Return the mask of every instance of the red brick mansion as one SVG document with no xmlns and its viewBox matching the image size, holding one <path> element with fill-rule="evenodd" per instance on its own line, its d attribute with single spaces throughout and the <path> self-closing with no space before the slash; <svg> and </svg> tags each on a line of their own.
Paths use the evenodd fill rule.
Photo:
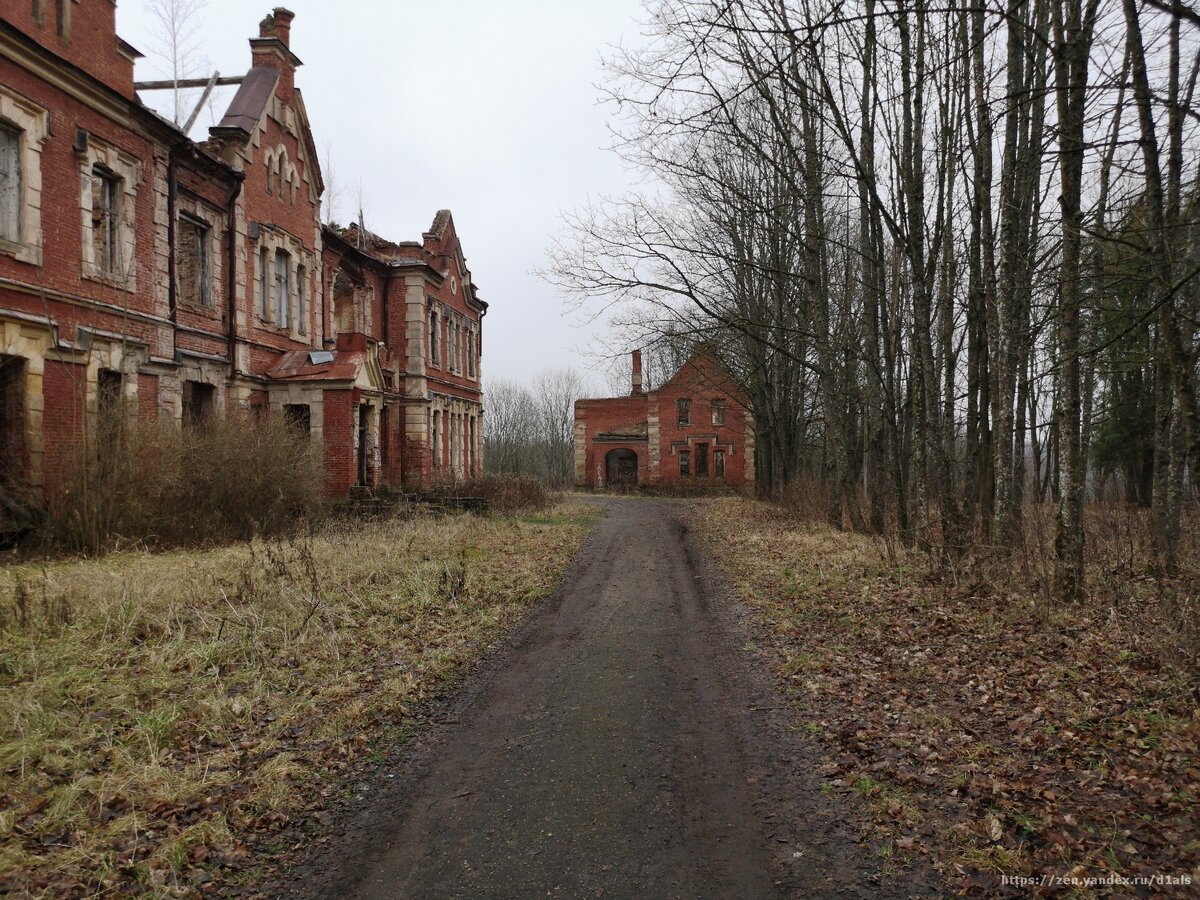
<svg viewBox="0 0 1200 900">
<path fill-rule="evenodd" d="M 234 409 L 286 415 L 323 448 L 328 494 L 470 476 L 482 472 L 482 322 L 488 306 L 479 298 L 449 211 L 439 211 L 420 241 L 391 243 L 365 232 L 321 226 L 322 174 L 296 74 L 301 63 L 291 48 L 292 12 L 276 8 L 250 42 L 251 65 L 239 85 L 224 118 L 198 143 L 141 103 L 134 80 L 135 49 L 116 36 L 114 0 L 69 0 L 65 3 L 5 1 L 0 27 L 0 474 L 51 490 L 86 423 L 119 397 L 140 417 L 196 421 Z"/>
<path fill-rule="evenodd" d="M 580 400 L 575 403 L 575 480 L 577 487 L 598 488 L 639 485 L 693 489 L 743 488 L 754 485 L 754 423 L 740 388 L 713 357 L 702 351 L 692 355 L 672 378 L 656 390 L 643 389 L 641 352 L 633 353 L 632 391 L 628 397 Z"/>
</svg>

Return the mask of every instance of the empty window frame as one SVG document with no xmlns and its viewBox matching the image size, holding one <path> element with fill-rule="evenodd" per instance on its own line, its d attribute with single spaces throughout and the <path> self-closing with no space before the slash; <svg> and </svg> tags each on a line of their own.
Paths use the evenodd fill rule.
<svg viewBox="0 0 1200 900">
<path fill-rule="evenodd" d="M 690 398 L 681 398 L 677 400 L 677 422 L 678 426 L 683 427 L 690 426 L 691 422 L 691 406 L 692 402 Z"/>
<path fill-rule="evenodd" d="M 473 329 L 468 329 L 466 339 L 468 376 L 473 378 L 475 375 L 475 336 Z"/>
<path fill-rule="evenodd" d="M 16 243 L 21 241 L 22 178 L 21 165 L 21 131 L 0 121 L 0 240 Z"/>
<path fill-rule="evenodd" d="M 41 25 L 44 23 L 44 6 L 42 0 L 32 0 L 31 6 L 32 16 L 36 24 Z"/>
<path fill-rule="evenodd" d="M 725 451 L 721 450 L 713 450 L 713 466 L 715 479 L 725 479 Z"/>
<path fill-rule="evenodd" d="M 182 215 L 177 225 L 177 237 L 176 272 L 180 299 L 186 303 L 211 308 L 213 303 L 211 260 L 211 227 L 203 221 Z"/>
<path fill-rule="evenodd" d="M 439 365 L 439 339 L 438 335 L 439 317 L 436 310 L 431 310 L 429 317 L 429 339 L 430 363 L 435 366 Z"/>
<path fill-rule="evenodd" d="M 70 35 L 70 3 L 66 0 L 55 0 L 57 36 L 66 40 Z"/>
<path fill-rule="evenodd" d="M 711 402 L 711 410 L 712 424 L 715 426 L 724 426 L 726 421 L 726 402 L 722 399 L 713 399 Z"/>
<path fill-rule="evenodd" d="M 681 477 L 690 477 L 690 452 L 682 449 L 679 453 L 679 473 Z"/>
<path fill-rule="evenodd" d="M 274 259 L 274 304 L 275 323 L 280 327 L 286 329 L 290 327 L 290 305 L 291 297 L 290 270 L 291 256 L 285 251 L 277 249 Z"/>
<path fill-rule="evenodd" d="M 297 331 L 301 334 L 307 334 L 308 303 L 307 294 L 309 285 L 306 267 L 301 265 L 297 269 Z"/>
<path fill-rule="evenodd" d="M 695 462 L 696 476 L 700 478 L 705 478 L 709 476 L 708 444 L 696 444 L 695 450 L 696 456 Z"/>
<path fill-rule="evenodd" d="M 259 318 L 265 321 L 270 319 L 270 281 L 269 252 L 264 246 L 259 253 Z"/>
<path fill-rule="evenodd" d="M 93 168 L 91 181 L 92 197 L 92 223 L 93 257 L 97 270 L 104 275 L 119 275 L 121 271 L 120 248 L 120 215 L 121 179 L 110 171 L 98 165 Z"/>
</svg>

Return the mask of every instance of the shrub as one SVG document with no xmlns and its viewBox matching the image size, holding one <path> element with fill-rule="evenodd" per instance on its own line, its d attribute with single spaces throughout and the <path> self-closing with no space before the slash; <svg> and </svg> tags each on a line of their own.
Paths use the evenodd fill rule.
<svg viewBox="0 0 1200 900">
<path fill-rule="evenodd" d="M 167 546 L 234 540 L 281 533 L 299 520 L 315 515 L 321 506 L 323 480 L 319 451 L 278 417 L 239 413 L 195 427 L 180 428 L 172 422 L 140 423 L 103 423 L 72 451 L 57 487 L 47 497 L 45 516 L 35 535 L 44 550 L 93 553 L 130 543 Z"/>
<path fill-rule="evenodd" d="M 476 497 L 485 500 L 490 511 L 502 515 L 545 509 L 556 498 L 544 482 L 530 477 L 511 477 L 490 475 L 435 489 L 435 493 L 451 497 Z"/>
</svg>

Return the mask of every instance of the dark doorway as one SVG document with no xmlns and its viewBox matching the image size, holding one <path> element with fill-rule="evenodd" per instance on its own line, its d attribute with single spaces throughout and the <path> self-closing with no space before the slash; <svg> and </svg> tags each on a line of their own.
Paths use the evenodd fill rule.
<svg viewBox="0 0 1200 900">
<path fill-rule="evenodd" d="M 212 420 L 215 409 L 215 389 L 213 385 L 190 381 L 185 381 L 183 388 L 183 424 L 188 427 L 201 427 Z"/>
<path fill-rule="evenodd" d="M 0 356 L 0 482 L 22 478 L 26 473 L 24 396 L 25 359 L 18 357 Z"/>
<path fill-rule="evenodd" d="M 608 485 L 636 485 L 638 480 L 637 457 L 634 451 L 627 449 L 616 449 L 609 452 L 606 456 L 606 477 Z"/>
<path fill-rule="evenodd" d="M 359 406 L 358 427 L 358 486 L 368 486 L 369 466 L 368 440 L 369 436 L 369 422 L 370 406 L 365 404 Z"/>
<path fill-rule="evenodd" d="M 305 440 L 309 439 L 311 432 L 311 412 L 309 404 L 288 404 L 283 407 L 284 420 L 297 436 Z"/>
<path fill-rule="evenodd" d="M 708 444 L 696 444 L 695 451 L 695 468 L 697 477 L 707 478 L 709 475 L 708 452 L 709 448 Z"/>
</svg>

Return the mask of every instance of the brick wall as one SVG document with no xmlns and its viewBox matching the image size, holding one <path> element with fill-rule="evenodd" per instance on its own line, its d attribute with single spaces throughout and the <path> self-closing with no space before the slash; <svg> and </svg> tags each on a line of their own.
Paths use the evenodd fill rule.
<svg viewBox="0 0 1200 900">
<path fill-rule="evenodd" d="M 112 0 L 66 0 L 61 6 L 67 16 L 64 27 L 60 27 L 56 0 L 42 0 L 37 5 L 29 0 L 6 0 L 3 5 L 3 18 L 41 45 L 76 65 L 110 88 L 127 97 L 133 97 L 133 60 L 121 52 L 115 29 L 116 5 Z M 35 6 L 41 6 L 41 17 L 34 17 Z"/>
<path fill-rule="evenodd" d="M 158 399 L 159 395 L 159 376 L 152 374 L 139 373 L 137 377 L 138 402 L 138 417 L 140 421 L 148 423 L 156 422 L 159 417 Z"/>
<path fill-rule="evenodd" d="M 43 403 L 44 478 L 47 490 L 52 490 L 62 485 L 64 475 L 76 456 L 82 440 L 82 426 L 85 407 L 86 369 L 81 365 L 49 360 L 44 363 L 43 386 Z"/>
<path fill-rule="evenodd" d="M 705 356 L 698 356 L 689 361 L 670 381 L 653 395 L 659 406 L 661 448 L 660 481 L 665 484 L 698 488 L 741 487 L 746 483 L 746 463 L 748 459 L 745 444 L 747 417 L 736 384 L 714 363 Z M 696 472 L 698 444 L 707 444 L 708 477 L 699 477 Z M 690 398 L 690 426 L 679 426 L 677 401 Z M 725 425 L 714 425 L 712 412 L 714 399 L 725 403 Z M 680 474 L 678 452 L 684 448 L 690 453 L 690 474 L 685 477 Z M 725 474 L 723 480 L 717 477 L 713 454 L 717 449 L 725 453 Z"/>
<path fill-rule="evenodd" d="M 326 480 L 326 493 L 334 497 L 346 497 L 357 480 L 357 460 L 354 448 L 357 406 L 354 402 L 353 390 L 326 390 L 323 395 L 324 423 L 323 427 Z"/>
</svg>

